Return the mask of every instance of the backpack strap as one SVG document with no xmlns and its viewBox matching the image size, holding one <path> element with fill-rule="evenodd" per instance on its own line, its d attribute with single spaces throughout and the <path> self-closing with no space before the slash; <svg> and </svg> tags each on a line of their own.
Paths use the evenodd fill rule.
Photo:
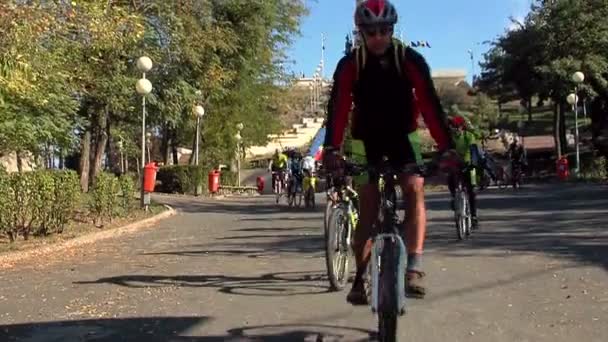
<svg viewBox="0 0 608 342">
<path fill-rule="evenodd" d="M 367 58 L 366 53 L 366 49 L 360 46 L 355 49 L 354 54 L 355 52 L 356 66 L 356 76 L 355 81 L 359 81 L 359 76 L 361 71 L 364 67 L 366 63 Z"/>
<path fill-rule="evenodd" d="M 405 59 L 405 51 L 407 47 L 399 40 L 393 37 L 394 50 L 394 54 L 395 64 L 398 72 L 401 76 L 403 73 L 402 66 Z M 354 49 L 356 64 L 356 81 L 358 81 L 360 73 L 366 65 L 367 57 L 365 48 L 359 46 Z"/>
<path fill-rule="evenodd" d="M 394 53 L 395 63 L 397 70 L 400 75 L 403 75 L 403 70 L 402 70 L 404 59 L 405 61 L 405 54 L 406 46 L 399 40 L 395 38 L 393 38 L 394 49 Z"/>
</svg>

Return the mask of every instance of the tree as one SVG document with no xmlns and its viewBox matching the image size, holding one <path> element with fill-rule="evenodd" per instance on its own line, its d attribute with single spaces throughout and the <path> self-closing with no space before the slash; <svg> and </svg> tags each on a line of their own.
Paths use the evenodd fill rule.
<svg viewBox="0 0 608 342">
<path fill-rule="evenodd" d="M 580 87 L 581 94 L 591 97 L 606 90 L 608 70 L 608 61 L 605 55 L 608 43 L 604 38 L 608 35 L 608 24 L 604 19 L 608 13 L 608 3 L 604 1 L 586 0 L 560 0 L 544 1 L 538 0 L 532 5 L 530 13 L 517 29 L 506 32 L 494 42 L 493 47 L 486 55 L 481 79 L 477 86 L 491 96 L 497 97 L 499 102 L 513 94 L 522 99 L 531 114 L 531 99 L 535 94 L 541 101 L 546 98 L 552 99 L 554 109 L 554 128 L 557 152 L 561 155 L 565 148 L 565 115 L 567 107 L 565 101 L 566 95 L 575 88 L 570 76 L 579 69 L 586 74 L 589 81 Z"/>
<path fill-rule="evenodd" d="M 172 151 L 175 162 L 177 146 L 194 145 L 195 120 L 192 115 L 192 105 L 202 104 L 208 112 L 203 121 L 203 152 L 207 166 L 229 161 L 234 155 L 236 122 L 245 122 L 243 145 L 264 144 L 268 133 L 279 129 L 278 119 L 286 107 L 284 85 L 290 82 L 282 66 L 287 62 L 285 50 L 298 32 L 300 21 L 306 10 L 303 0 L 286 1 L 282 0 L 190 0 L 170 1 L 152 0 L 130 1 L 14 1 L 0 4 L 0 82 L 0 151 L 29 151 L 48 160 L 59 149 L 64 157 L 69 151 L 78 156 L 82 188 L 86 191 L 101 169 L 117 163 L 114 140 L 121 141 L 124 149 L 130 153 L 139 148 L 141 100 L 135 93 L 134 85 L 140 75 L 133 65 L 142 54 L 151 57 L 156 67 L 148 75 L 155 87 L 148 97 L 148 126 L 162 146 L 161 157 L 167 162 Z"/>
</svg>

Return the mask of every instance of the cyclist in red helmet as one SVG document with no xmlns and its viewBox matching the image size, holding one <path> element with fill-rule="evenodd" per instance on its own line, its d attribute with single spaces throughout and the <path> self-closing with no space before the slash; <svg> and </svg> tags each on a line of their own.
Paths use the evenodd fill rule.
<svg viewBox="0 0 608 342">
<path fill-rule="evenodd" d="M 449 125 L 453 132 L 453 139 L 456 151 L 462 158 L 465 164 L 469 165 L 472 163 L 478 165 L 480 157 L 477 147 L 477 141 L 475 134 L 468 130 L 466 119 L 460 115 L 455 115 L 449 119 Z M 472 168 L 464 177 L 464 184 L 466 187 L 470 205 L 472 220 L 473 229 L 478 229 L 477 207 L 476 196 L 474 189 L 476 182 L 476 169 Z M 456 179 L 453 173 L 448 178 L 448 186 L 453 199 L 456 184 Z M 452 199 L 451 205 L 454 210 L 454 200 Z"/>
<path fill-rule="evenodd" d="M 351 128 L 352 137 L 363 142 L 368 165 L 378 165 L 386 156 L 395 169 L 422 161 L 417 133 L 418 114 L 422 113 L 424 121 L 442 153 L 453 147 L 445 115 L 434 87 L 429 68 L 424 58 L 417 52 L 393 39 L 394 26 L 398 19 L 397 10 L 388 0 L 366 0 L 358 4 L 355 13 L 355 23 L 361 35 L 363 46 L 350 52 L 340 60 L 335 71 L 333 87 L 328 105 L 328 117 L 325 145 L 324 165 L 331 170 L 340 170 L 343 164 L 340 152 L 353 101 L 355 105 Z M 423 178 L 417 175 L 401 174 L 400 181 L 408 204 L 405 227 L 408 256 L 406 275 L 406 291 L 410 296 L 423 297 L 426 291 L 422 283 L 423 275 L 421 263 L 426 226 Z M 356 230 L 354 243 L 357 271 L 353 286 L 347 297 L 351 304 L 366 304 L 367 300 L 364 289 L 363 278 L 370 255 L 372 226 L 378 214 L 379 195 L 375 186 L 376 175 L 370 174 L 370 183 L 361 187 L 361 216 L 360 225 Z M 403 59 L 395 58 L 401 52 Z"/>
</svg>

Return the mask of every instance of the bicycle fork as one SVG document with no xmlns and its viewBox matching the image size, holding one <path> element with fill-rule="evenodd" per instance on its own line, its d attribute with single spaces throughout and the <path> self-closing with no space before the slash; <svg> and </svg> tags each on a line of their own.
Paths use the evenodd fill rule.
<svg viewBox="0 0 608 342">
<path fill-rule="evenodd" d="M 405 314 L 405 284 L 406 248 L 402 238 L 398 234 L 392 233 L 386 234 L 379 234 L 375 237 L 371 253 L 371 276 L 372 292 L 371 307 L 373 313 L 381 313 L 392 312 L 401 315 Z"/>
</svg>

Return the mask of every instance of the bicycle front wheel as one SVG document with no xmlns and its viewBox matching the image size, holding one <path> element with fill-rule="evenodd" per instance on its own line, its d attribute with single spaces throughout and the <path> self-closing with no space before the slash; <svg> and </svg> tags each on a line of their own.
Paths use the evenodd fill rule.
<svg viewBox="0 0 608 342">
<path fill-rule="evenodd" d="M 397 330 L 398 318 L 397 314 L 393 313 L 380 313 L 378 316 L 378 340 L 381 342 L 397 342 Z"/>
<path fill-rule="evenodd" d="M 384 246 L 380 258 L 380 263 L 377 288 L 379 292 L 378 313 L 378 327 L 379 341 L 384 341 L 391 342 L 396 341 L 398 315 L 403 308 L 399 308 L 399 301 L 400 291 L 403 291 L 403 287 L 397 287 L 399 274 L 398 267 L 398 255 L 395 243 L 389 243 Z"/>
<path fill-rule="evenodd" d="M 326 235 L 327 233 L 330 218 L 333 208 L 333 201 L 329 198 L 327 198 L 326 209 L 325 207 L 324 218 L 324 231 Z"/>
<path fill-rule="evenodd" d="M 331 289 L 335 291 L 339 291 L 343 289 L 348 281 L 349 273 L 349 261 L 351 253 L 348 238 L 349 224 L 346 210 L 342 207 L 338 207 L 332 210 L 329 218 L 327 228 L 325 232 L 325 245 L 327 273 Z"/>
</svg>

